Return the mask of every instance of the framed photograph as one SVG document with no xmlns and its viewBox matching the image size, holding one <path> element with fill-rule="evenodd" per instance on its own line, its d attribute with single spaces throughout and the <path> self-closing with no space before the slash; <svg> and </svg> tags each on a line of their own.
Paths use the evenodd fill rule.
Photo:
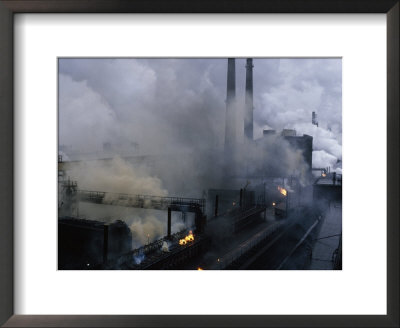
<svg viewBox="0 0 400 328">
<path fill-rule="evenodd" d="M 0 270 L 0 323 L 6 326 L 282 326 L 398 326 L 398 200 L 399 98 L 398 93 L 399 1 L 354 1 L 346 4 L 330 1 L 303 3 L 290 1 L 240 4 L 182 3 L 97 1 L 79 3 L 64 1 L 0 1 L 1 17 L 1 100 L 1 175 Z"/>
</svg>

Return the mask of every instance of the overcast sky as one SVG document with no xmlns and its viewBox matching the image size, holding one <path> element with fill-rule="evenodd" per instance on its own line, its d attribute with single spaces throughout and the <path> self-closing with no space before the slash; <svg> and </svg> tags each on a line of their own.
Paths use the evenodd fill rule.
<svg viewBox="0 0 400 328">
<path fill-rule="evenodd" d="M 72 149 L 87 152 L 100 150 L 105 142 L 122 145 L 137 143 L 141 152 L 149 153 L 176 147 L 184 149 L 218 147 L 224 142 L 227 59 L 59 59 L 59 144 L 69 145 Z M 252 60 L 254 65 L 254 138 L 260 137 L 264 128 L 280 130 L 284 128 L 295 128 L 300 135 L 305 133 L 314 136 L 314 150 L 313 157 L 314 167 L 332 165 L 341 158 L 342 112 L 342 70 L 341 59 L 256 59 Z M 236 86 L 238 102 L 244 104 L 245 72 L 245 59 L 236 59 Z M 311 111 L 318 113 L 319 128 L 311 124 Z M 243 123 L 242 113 L 238 112 L 238 122 Z"/>
</svg>

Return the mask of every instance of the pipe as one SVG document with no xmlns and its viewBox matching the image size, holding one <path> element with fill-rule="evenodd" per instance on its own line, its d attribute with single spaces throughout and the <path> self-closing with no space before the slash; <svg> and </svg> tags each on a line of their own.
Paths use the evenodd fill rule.
<svg viewBox="0 0 400 328">
<path fill-rule="evenodd" d="M 168 239 L 171 239 L 171 214 L 172 210 L 171 212 L 171 207 L 168 207 L 168 225 L 167 229 Z"/>
</svg>

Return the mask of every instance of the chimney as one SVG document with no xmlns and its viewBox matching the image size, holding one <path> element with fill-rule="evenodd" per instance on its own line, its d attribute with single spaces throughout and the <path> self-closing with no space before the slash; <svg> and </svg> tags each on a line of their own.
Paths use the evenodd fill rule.
<svg viewBox="0 0 400 328">
<path fill-rule="evenodd" d="M 236 94 L 235 75 L 235 58 L 228 58 L 227 83 L 226 113 L 225 138 L 225 150 L 232 150 L 236 141 L 236 122 L 235 99 Z"/>
<path fill-rule="evenodd" d="M 318 124 L 317 115 L 313 110 L 312 115 L 312 124 L 317 126 L 318 128 Z"/>
<path fill-rule="evenodd" d="M 245 96 L 245 105 L 244 126 L 244 133 L 245 137 L 249 140 L 253 140 L 253 62 L 251 58 L 248 58 L 246 62 L 246 83 L 245 87 L 246 91 Z"/>
</svg>

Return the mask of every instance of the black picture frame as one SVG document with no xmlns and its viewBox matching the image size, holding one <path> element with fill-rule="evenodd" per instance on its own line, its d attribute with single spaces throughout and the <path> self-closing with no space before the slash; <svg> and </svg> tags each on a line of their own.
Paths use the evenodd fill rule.
<svg viewBox="0 0 400 328">
<path fill-rule="evenodd" d="M 58 0 L 0 0 L 0 189 L 0 323 L 6 327 L 129 327 L 252 327 L 399 327 L 399 148 L 399 7 L 399 0 L 272 0 L 268 1 L 250 0 L 205 0 L 199 1 L 177 0 Z M 387 206 L 387 315 L 369 315 L 365 316 L 349 315 L 305 315 L 283 316 L 279 315 L 235 316 L 215 315 L 211 316 L 165 315 L 144 316 L 54 315 L 14 315 L 13 281 L 13 185 L 14 181 L 13 108 L 13 17 L 15 13 L 386 13 L 387 19 Z M 366 268 L 374 263 L 366 263 Z"/>
</svg>

